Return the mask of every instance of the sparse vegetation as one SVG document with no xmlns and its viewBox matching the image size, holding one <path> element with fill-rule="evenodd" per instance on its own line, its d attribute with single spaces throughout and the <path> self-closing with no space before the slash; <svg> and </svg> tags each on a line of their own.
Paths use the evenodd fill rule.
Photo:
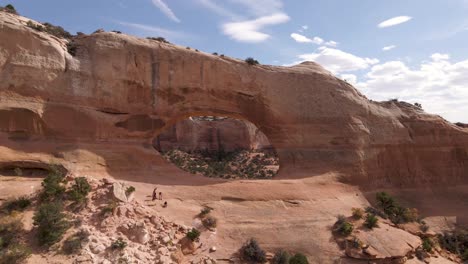
<svg viewBox="0 0 468 264">
<path fill-rule="evenodd" d="M 415 104 L 414 102 L 414 106 L 415 106 L 420 109 L 422 109 L 422 105 L 421 104 L 416 102 Z"/>
<path fill-rule="evenodd" d="M 306 256 L 300 253 L 297 253 L 290 259 L 289 264 L 307 264 L 309 263 Z"/>
<path fill-rule="evenodd" d="M 105 206 L 101 209 L 101 216 L 106 217 L 108 215 L 113 213 L 116 208 L 117 208 L 118 204 L 116 201 L 112 201 L 112 202 Z"/>
<path fill-rule="evenodd" d="M 412 209 L 403 207 L 398 204 L 390 195 L 384 192 L 380 192 L 376 194 L 378 206 L 382 209 L 385 214 L 393 223 L 397 224 L 410 222 L 414 222 L 418 220 L 419 216 L 417 209 L 413 208 Z"/>
<path fill-rule="evenodd" d="M 426 237 L 421 240 L 423 241 L 422 246 L 423 250 L 427 252 L 432 252 L 432 249 L 434 245 L 432 240 L 429 238 Z"/>
<path fill-rule="evenodd" d="M 353 218 L 357 220 L 362 219 L 362 218 L 364 215 L 364 210 L 360 208 L 352 208 L 352 214 Z"/>
<path fill-rule="evenodd" d="M 272 264 L 288 264 L 290 259 L 290 257 L 289 253 L 283 250 L 280 250 L 276 252 L 274 256 L 270 262 Z"/>
<path fill-rule="evenodd" d="M 260 263 L 265 263 L 266 261 L 266 254 L 264 250 L 260 247 L 258 243 L 255 239 L 251 238 L 242 246 L 239 252 L 240 254 L 241 259 L 247 262 Z"/>
<path fill-rule="evenodd" d="M 468 230 L 455 230 L 454 232 L 446 233 L 443 234 L 438 236 L 438 240 L 439 244 L 442 248 L 460 256 L 464 261 L 468 261 Z"/>
<path fill-rule="evenodd" d="M 367 214 L 366 219 L 364 223 L 365 226 L 370 229 L 374 229 L 373 228 L 378 226 L 378 218 L 373 214 Z"/>
<path fill-rule="evenodd" d="M 8 4 L 4 7 L 0 7 L 0 11 L 2 11 L 13 14 L 18 15 L 18 13 L 13 5 L 9 4 Z"/>
<path fill-rule="evenodd" d="M 126 196 L 128 196 L 137 190 L 135 188 L 134 186 L 129 186 L 128 188 L 127 186 L 126 192 L 125 190 Z"/>
<path fill-rule="evenodd" d="M 203 217 L 209 214 L 213 209 L 209 207 L 204 207 L 201 211 L 199 215 L 201 217 Z"/>
<path fill-rule="evenodd" d="M 72 35 L 67 31 L 60 26 L 56 26 L 46 22 L 42 24 L 37 24 L 29 20 L 26 25 L 31 28 L 37 31 L 44 32 L 59 38 L 70 39 L 72 38 Z"/>
<path fill-rule="evenodd" d="M 211 53 L 216 56 L 219 54 L 216 52 Z"/>
<path fill-rule="evenodd" d="M 198 229 L 192 228 L 186 235 L 186 237 L 192 241 L 197 241 L 199 239 L 200 235 L 200 231 L 196 230 Z"/>
<path fill-rule="evenodd" d="M 335 231 L 344 236 L 347 236 L 351 234 L 354 228 L 352 223 L 348 222 L 345 216 L 341 215 L 337 215 L 337 220 L 335 224 Z"/>
<path fill-rule="evenodd" d="M 83 243 L 87 242 L 90 234 L 87 232 L 83 230 L 77 232 L 73 235 L 67 238 L 64 242 L 62 248 L 65 254 L 72 255 L 70 254 L 75 254 L 79 253 L 82 249 L 83 247 Z"/>
<path fill-rule="evenodd" d="M 75 42 L 71 41 L 67 43 L 67 51 L 70 55 L 75 56 L 76 56 L 78 48 L 78 46 Z"/>
<path fill-rule="evenodd" d="M 429 230 L 429 226 L 425 223 L 427 222 L 422 221 L 420 226 L 420 230 L 423 232 L 427 232 Z"/>
<path fill-rule="evenodd" d="M 245 62 L 250 65 L 258 65 L 259 63 L 258 61 L 251 57 L 249 57 L 245 59 Z"/>
<path fill-rule="evenodd" d="M 127 243 L 123 238 L 119 237 L 118 239 L 112 242 L 111 247 L 112 250 L 123 250 L 127 245 Z"/>
<path fill-rule="evenodd" d="M 207 228 L 210 229 L 216 228 L 217 224 L 217 219 L 215 217 L 211 216 L 207 215 L 209 216 L 204 217 L 202 220 L 203 225 Z"/>
<path fill-rule="evenodd" d="M 147 39 L 156 41 L 169 44 L 170 42 L 165 39 L 166 38 L 160 37 L 147 37 Z"/>
<path fill-rule="evenodd" d="M 8 213 L 8 214 L 14 211 L 23 211 L 31 205 L 31 201 L 29 198 L 25 197 L 21 197 L 11 200 L 5 202 L 2 209 Z"/>
<path fill-rule="evenodd" d="M 31 250 L 26 246 L 22 244 L 14 244 L 8 248 L 1 251 L 0 252 L 0 264 L 4 264 L 23 263 L 31 254 Z"/>
<path fill-rule="evenodd" d="M 57 242 L 61 239 L 63 235 L 70 226 L 70 223 L 66 220 L 66 216 L 64 212 L 61 204 L 57 202 L 43 203 L 38 209 L 33 218 L 35 227 L 37 225 L 37 237 L 40 245 L 49 246 Z"/>
<path fill-rule="evenodd" d="M 91 190 L 91 187 L 88 181 L 85 177 L 79 177 L 74 179 L 74 183 L 71 187 L 71 188 L 68 194 L 70 199 L 78 204 L 82 204 L 86 202 L 87 200 L 87 196 Z"/>
<path fill-rule="evenodd" d="M 65 192 L 66 189 L 64 185 L 64 175 L 60 172 L 58 168 L 54 166 L 51 166 L 51 171 L 41 184 L 43 188 L 43 190 L 40 195 L 40 199 L 43 201 L 51 201 L 62 197 L 62 196 Z"/>
</svg>

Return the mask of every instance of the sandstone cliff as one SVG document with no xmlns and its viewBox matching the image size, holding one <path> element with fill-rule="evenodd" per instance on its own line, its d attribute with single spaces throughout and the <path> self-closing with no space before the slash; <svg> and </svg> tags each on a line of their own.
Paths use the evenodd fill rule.
<svg viewBox="0 0 468 264">
<path fill-rule="evenodd" d="M 417 108 L 398 102 L 377 103 L 368 100 L 349 84 L 335 77 L 317 64 L 309 62 L 291 67 L 250 66 L 242 61 L 186 49 L 178 46 L 121 34 L 107 32 L 77 36 L 73 42 L 77 48 L 75 57 L 68 53 L 66 47 L 67 41 L 26 27 L 27 19 L 2 12 L 0 16 L 0 144 L 5 154 L 1 161 L 15 161 L 21 157 L 29 159 L 40 153 L 47 154 L 59 159 L 65 157 L 74 164 L 85 163 L 91 159 L 102 165 L 102 170 L 115 177 L 131 177 L 129 173 L 162 177 L 169 169 L 155 169 L 164 163 L 158 154 L 150 155 L 152 140 L 166 128 L 187 117 L 197 115 L 219 115 L 248 120 L 264 132 L 278 153 L 281 168 L 277 178 L 298 178 L 309 177 L 328 171 L 341 172 L 348 180 L 372 187 L 425 185 L 434 186 L 468 184 L 468 131 L 449 123 L 440 117 L 428 114 Z"/>
</svg>

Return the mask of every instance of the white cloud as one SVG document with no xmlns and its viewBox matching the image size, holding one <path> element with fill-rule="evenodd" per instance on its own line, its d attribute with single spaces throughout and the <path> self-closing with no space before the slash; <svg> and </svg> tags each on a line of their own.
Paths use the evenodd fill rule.
<svg viewBox="0 0 468 264">
<path fill-rule="evenodd" d="M 154 26 L 147 25 L 143 24 L 133 23 L 121 21 L 114 21 L 118 24 L 134 29 L 138 31 L 143 35 L 156 34 L 156 35 L 171 39 L 178 38 L 182 38 L 187 37 L 187 34 L 180 32 L 170 30 Z"/>
<path fill-rule="evenodd" d="M 337 47 L 339 43 L 332 40 L 327 42 L 324 44 L 327 46 L 333 47 Z"/>
<path fill-rule="evenodd" d="M 365 58 L 359 57 L 349 53 L 337 49 L 326 47 L 320 47 L 316 53 L 303 54 L 298 56 L 301 60 L 294 63 L 295 64 L 305 61 L 313 61 L 318 63 L 324 67 L 328 70 L 336 74 L 337 73 L 347 72 L 359 70 L 366 69 L 372 65 L 377 63 L 380 61 L 377 59 L 369 58 Z"/>
<path fill-rule="evenodd" d="M 279 24 L 287 22 L 290 18 L 286 14 L 282 13 L 278 13 L 267 16 L 259 17 L 259 18 L 252 20 L 237 22 L 232 22 L 223 24 L 222 27 L 223 33 L 229 36 L 233 39 L 240 42 L 245 42 L 256 43 L 264 41 L 271 37 L 269 34 L 260 31 L 266 26 Z"/>
<path fill-rule="evenodd" d="M 169 18 L 174 21 L 179 23 L 180 21 L 170 8 L 161 0 L 152 0 L 152 3 L 158 8 Z"/>
<path fill-rule="evenodd" d="M 396 45 L 389 45 L 391 46 L 386 46 L 381 49 L 384 51 L 389 51 L 397 47 Z"/>
<path fill-rule="evenodd" d="M 390 98 L 396 98 L 413 103 L 418 102 L 422 104 L 424 109 L 429 112 L 439 114 L 445 118 L 453 122 L 468 122 L 468 115 L 464 114 L 468 111 L 468 74 L 468 60 L 452 63 L 449 55 L 445 54 L 436 53 L 431 56 L 431 61 L 422 62 L 418 68 L 412 69 L 401 61 L 391 61 L 381 64 L 373 66 L 370 71 L 366 74 L 364 80 L 356 84 L 358 88 L 362 89 L 370 98 L 377 100 L 386 100 Z"/>
<path fill-rule="evenodd" d="M 384 21 L 379 24 L 378 25 L 379 28 L 383 28 L 395 26 L 409 21 L 413 18 L 412 17 L 406 16 L 398 16 Z"/>
<path fill-rule="evenodd" d="M 354 85 L 357 84 L 357 76 L 353 74 L 344 74 L 340 75 L 341 78 L 347 82 Z"/>
<path fill-rule="evenodd" d="M 303 30 L 307 30 L 308 29 L 308 25 L 303 25 L 302 28 Z"/>
<path fill-rule="evenodd" d="M 324 40 L 318 37 L 313 37 L 315 38 L 311 39 L 307 37 L 296 33 L 292 33 L 290 36 L 297 42 L 302 43 L 313 43 L 319 45 L 323 43 L 324 41 Z"/>
</svg>

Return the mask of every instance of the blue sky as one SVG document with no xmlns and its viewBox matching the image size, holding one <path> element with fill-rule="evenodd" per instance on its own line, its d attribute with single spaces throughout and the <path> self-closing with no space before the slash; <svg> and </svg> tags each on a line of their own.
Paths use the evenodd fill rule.
<svg viewBox="0 0 468 264">
<path fill-rule="evenodd" d="M 143 37 L 150 36 L 162 36 L 174 43 L 199 49 L 208 52 L 216 52 L 239 58 L 254 57 L 263 64 L 290 65 L 306 60 L 313 60 L 354 85 L 371 99 L 380 100 L 396 98 L 410 102 L 420 102 L 426 111 L 440 115 L 453 122 L 460 121 L 468 123 L 468 55 L 468 0 L 163 0 L 82 0 L 78 1 L 48 0 L 33 1 L 27 0 L 0 0 L 0 5 L 13 4 L 20 13 L 35 20 L 60 25 L 72 33 L 80 32 L 91 33 L 97 29 L 116 30 Z"/>
</svg>

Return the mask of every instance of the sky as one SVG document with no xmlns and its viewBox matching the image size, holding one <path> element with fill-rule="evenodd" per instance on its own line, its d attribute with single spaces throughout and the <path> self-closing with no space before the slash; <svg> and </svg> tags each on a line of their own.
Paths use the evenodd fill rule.
<svg viewBox="0 0 468 264">
<path fill-rule="evenodd" d="M 412 103 L 419 102 L 427 112 L 439 115 L 452 122 L 468 122 L 468 0 L 91 0 L 70 1 L 62 0 L 0 0 L 0 5 L 13 4 L 21 15 L 40 21 L 62 26 L 72 33 L 80 32 L 91 33 L 100 28 L 107 30 L 117 30 L 140 37 L 161 36 L 178 45 L 187 46 L 207 52 L 215 52 L 238 58 L 254 57 L 263 64 L 289 66 L 305 61 L 316 61 L 337 76 L 351 83 L 370 99 L 379 100 L 397 99 Z"/>
</svg>

